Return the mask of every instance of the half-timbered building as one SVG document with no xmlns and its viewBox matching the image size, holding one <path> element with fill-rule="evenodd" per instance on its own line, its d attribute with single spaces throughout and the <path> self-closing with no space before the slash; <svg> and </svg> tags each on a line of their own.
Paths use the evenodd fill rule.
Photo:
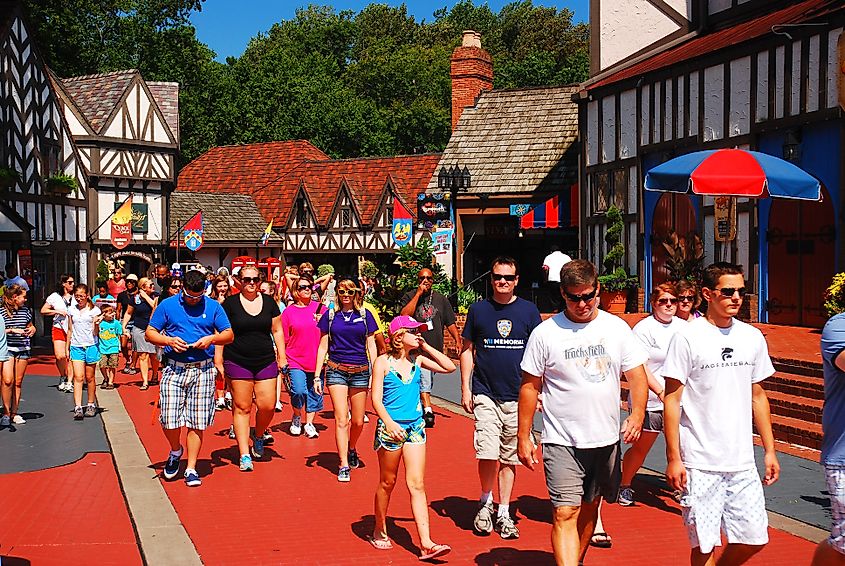
<svg viewBox="0 0 845 566">
<path fill-rule="evenodd" d="M 837 0 L 692 0 L 649 0 L 637 3 L 639 10 L 624 2 L 597 0 L 591 3 L 592 78 L 582 86 L 577 96 L 582 144 L 581 158 L 582 245 L 584 256 L 600 263 L 605 253 L 605 212 L 612 204 L 623 210 L 625 220 L 626 268 L 638 275 L 645 289 L 669 278 L 663 242 L 672 230 L 679 236 L 697 234 L 703 239 L 706 263 L 725 259 L 745 265 L 752 293 L 750 317 L 774 323 L 819 325 L 824 321 L 823 292 L 833 273 L 843 267 L 843 150 L 845 146 L 842 85 L 844 4 Z M 669 195 L 642 191 L 644 175 L 650 168 L 685 152 L 726 147 L 753 149 L 788 159 L 821 180 L 824 200 L 818 203 L 765 199 L 736 201 L 736 237 L 727 241 L 716 241 L 714 199 L 689 195 Z"/>
<path fill-rule="evenodd" d="M 358 255 L 393 254 L 396 248 L 390 237 L 394 199 L 398 199 L 415 216 L 417 194 L 423 192 L 439 160 L 440 154 L 430 154 L 384 158 L 332 159 L 307 141 L 293 140 L 213 148 L 186 166 L 180 174 L 176 193 L 243 194 L 253 200 L 265 222 L 273 222 L 274 238 L 268 247 L 257 250 L 255 245 L 244 245 L 241 236 L 214 244 L 220 251 L 219 264 L 226 264 L 239 255 L 258 255 L 284 258 L 290 262 L 332 263 L 339 270 L 350 272 L 357 265 Z M 253 242 L 258 242 L 263 232 L 263 227 L 253 235 Z M 220 199 L 219 206 L 229 206 Z"/>
<path fill-rule="evenodd" d="M 122 258 L 132 272 L 145 274 L 153 261 L 163 257 L 168 235 L 168 197 L 175 185 L 175 162 L 179 144 L 178 83 L 146 82 L 137 70 L 121 71 L 53 80 L 64 114 L 83 165 L 91 180 L 87 233 L 93 252 L 92 271 L 99 259 Z M 110 218 L 114 211 L 131 193 L 133 210 L 132 243 L 122 250 L 116 250 L 110 242 Z"/>
<path fill-rule="evenodd" d="M 36 303 L 52 290 L 60 273 L 69 272 L 85 277 L 89 253 L 87 240 L 88 214 L 87 203 L 88 181 L 83 160 L 73 141 L 70 127 L 64 116 L 60 98 L 51 79 L 50 72 L 43 61 L 27 27 L 19 1 L 1 0 L 0 5 L 0 167 L 13 171 L 16 178 L 0 191 L 0 265 L 10 262 L 17 262 L 22 275 L 32 281 L 33 298 Z M 80 188 L 67 194 L 50 192 L 45 179 L 56 174 L 63 174 L 74 178 Z"/>
</svg>

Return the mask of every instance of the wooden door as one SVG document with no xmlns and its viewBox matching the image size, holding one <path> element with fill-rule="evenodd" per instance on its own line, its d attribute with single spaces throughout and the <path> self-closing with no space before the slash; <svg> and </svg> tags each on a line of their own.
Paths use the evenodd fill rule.
<svg viewBox="0 0 845 566">
<path fill-rule="evenodd" d="M 670 280 L 670 272 L 666 265 L 668 254 L 663 245 L 667 237 L 673 230 L 680 237 L 686 238 L 697 229 L 695 214 L 690 198 L 687 194 L 666 193 L 661 196 L 656 206 L 653 221 L 651 238 L 652 250 L 652 285 L 656 286 Z"/>
<path fill-rule="evenodd" d="M 826 190 L 822 187 L 822 202 L 812 202 L 782 199 L 775 199 L 772 204 L 767 235 L 768 243 L 768 322 L 774 324 L 822 327 L 827 319 L 823 304 L 823 294 L 834 274 L 835 243 L 836 239 L 834 213 L 830 198 Z"/>
</svg>

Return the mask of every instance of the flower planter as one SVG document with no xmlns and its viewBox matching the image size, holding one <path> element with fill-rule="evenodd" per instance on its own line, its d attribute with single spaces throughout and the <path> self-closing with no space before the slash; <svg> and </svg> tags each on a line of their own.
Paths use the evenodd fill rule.
<svg viewBox="0 0 845 566">
<path fill-rule="evenodd" d="M 0 176 L 0 190 L 5 191 L 11 190 L 15 185 L 16 179 L 10 176 Z"/>
<path fill-rule="evenodd" d="M 64 196 L 70 195 L 73 191 L 73 187 L 67 185 L 47 181 L 46 186 L 46 192 L 49 194 Z"/>
<path fill-rule="evenodd" d="M 628 290 L 623 290 L 621 291 L 602 291 L 600 294 L 600 305 L 602 309 L 612 314 L 624 314 L 627 306 Z"/>
</svg>

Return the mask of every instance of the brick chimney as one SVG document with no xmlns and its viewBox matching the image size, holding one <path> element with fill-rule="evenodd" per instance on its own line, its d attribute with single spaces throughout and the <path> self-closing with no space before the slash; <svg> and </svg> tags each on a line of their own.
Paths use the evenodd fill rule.
<svg viewBox="0 0 845 566">
<path fill-rule="evenodd" d="M 451 59 L 452 103 L 452 130 L 455 130 L 462 112 L 465 108 L 473 106 L 481 92 L 491 90 L 493 86 L 493 68 L 492 59 L 489 53 L 481 48 L 481 34 L 472 30 L 463 31 L 462 45 L 454 50 Z"/>
</svg>

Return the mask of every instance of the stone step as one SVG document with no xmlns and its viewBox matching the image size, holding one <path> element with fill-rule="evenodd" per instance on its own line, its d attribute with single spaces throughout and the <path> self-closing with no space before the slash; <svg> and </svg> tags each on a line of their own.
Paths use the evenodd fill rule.
<svg viewBox="0 0 845 566">
<path fill-rule="evenodd" d="M 772 376 L 761 383 L 767 391 L 775 391 L 799 397 L 820 400 L 824 400 L 824 380 L 820 377 L 808 376 L 778 371 Z"/>
<path fill-rule="evenodd" d="M 821 449 L 822 437 L 822 428 L 820 423 L 810 422 L 800 419 L 773 414 L 772 421 L 773 432 L 775 439 L 791 444 L 805 447 L 817 450 Z"/>
<path fill-rule="evenodd" d="M 774 390 L 767 390 L 767 396 L 769 401 L 772 414 L 799 419 L 807 422 L 816 423 L 822 423 L 822 418 L 823 400 L 819 399 L 793 395 Z"/>
<path fill-rule="evenodd" d="M 823 377 L 823 371 L 822 364 L 818 363 L 801 360 L 796 360 L 772 356 L 772 361 L 774 366 L 777 371 L 790 374 L 821 378 Z"/>
</svg>

